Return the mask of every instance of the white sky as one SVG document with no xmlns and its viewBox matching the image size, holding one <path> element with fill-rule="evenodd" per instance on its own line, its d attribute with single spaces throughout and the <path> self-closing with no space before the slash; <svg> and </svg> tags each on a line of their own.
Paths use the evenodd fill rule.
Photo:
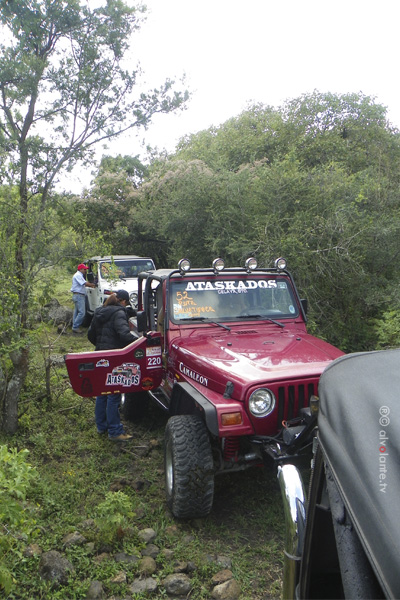
<svg viewBox="0 0 400 600">
<path fill-rule="evenodd" d="M 220 124 L 244 110 L 250 101 L 278 107 L 285 101 L 313 91 L 340 93 L 362 93 L 375 97 L 377 102 L 388 107 L 389 120 L 400 129 L 399 25 L 400 21 L 400 0 L 338 0 L 334 2 L 315 0 L 143 0 L 148 8 L 148 17 L 140 32 L 133 36 L 132 56 L 134 63 L 140 62 L 144 72 L 143 80 L 150 86 L 157 86 L 167 78 L 180 78 L 185 72 L 187 86 L 193 94 L 187 110 L 179 115 L 158 115 L 147 132 L 134 133 L 110 145 L 105 154 L 142 154 L 141 140 L 152 146 L 173 151 L 180 137 Z M 77 190 L 91 181 L 89 175 L 79 177 L 75 171 L 67 187 Z M 135 0 L 126 0 L 129 5 Z"/>
</svg>

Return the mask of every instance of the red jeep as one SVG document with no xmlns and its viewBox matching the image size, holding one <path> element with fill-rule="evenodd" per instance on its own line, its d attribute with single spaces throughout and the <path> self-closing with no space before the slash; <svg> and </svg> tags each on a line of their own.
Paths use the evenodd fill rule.
<svg viewBox="0 0 400 600">
<path fill-rule="evenodd" d="M 177 518 L 189 518 L 208 515 L 212 507 L 215 474 L 240 470 L 272 460 L 278 463 L 291 459 L 309 443 L 315 422 L 310 407 L 321 373 L 330 362 L 344 353 L 306 332 L 306 301 L 300 299 L 294 282 L 283 259 L 278 259 L 273 268 L 258 268 L 255 258 L 247 259 L 245 268 L 225 268 L 222 259 L 216 259 L 211 269 L 191 269 L 189 260 L 180 261 L 178 270 L 162 269 L 139 274 L 139 303 L 137 315 L 137 339 L 121 350 L 66 355 L 67 368 L 74 389 L 80 396 L 93 396 L 103 393 L 126 392 L 127 404 L 143 403 L 144 390 L 170 416 L 165 433 L 165 471 L 167 504 Z M 136 376 L 112 376 L 132 363 L 136 366 Z"/>
</svg>

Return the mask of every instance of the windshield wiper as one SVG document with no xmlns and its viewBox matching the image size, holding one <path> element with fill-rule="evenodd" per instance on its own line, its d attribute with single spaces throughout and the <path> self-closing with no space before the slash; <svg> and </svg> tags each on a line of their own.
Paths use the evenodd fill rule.
<svg viewBox="0 0 400 600">
<path fill-rule="evenodd" d="M 286 326 L 282 323 L 266 316 L 260 315 L 261 314 L 256 314 L 254 315 L 238 315 L 237 318 L 244 319 L 259 319 L 266 320 L 275 324 L 283 328 Z"/>
<path fill-rule="evenodd" d="M 192 320 L 205 322 L 216 325 L 229 331 L 231 331 L 231 328 L 223 324 L 216 321 L 210 320 L 206 317 L 191 317 L 184 319 L 184 322 L 189 321 L 194 321 Z"/>
</svg>

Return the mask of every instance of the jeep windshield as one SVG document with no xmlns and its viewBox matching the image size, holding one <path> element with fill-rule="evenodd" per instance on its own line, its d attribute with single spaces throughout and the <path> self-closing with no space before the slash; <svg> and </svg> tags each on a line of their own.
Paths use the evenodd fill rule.
<svg viewBox="0 0 400 600">
<path fill-rule="evenodd" d="M 107 261 L 99 263 L 99 270 L 100 276 L 104 279 L 116 278 L 122 279 L 137 278 L 140 272 L 154 270 L 155 266 L 152 260 L 144 259 L 130 259 L 126 260 L 116 260 L 112 262 Z"/>
<path fill-rule="evenodd" d="M 171 279 L 170 296 L 170 318 L 175 323 L 181 323 L 185 321 L 226 321 L 252 319 L 259 320 L 264 318 L 268 321 L 285 318 L 295 318 L 299 313 L 299 309 L 294 291 L 289 279 L 281 276 L 261 275 L 250 274 L 246 277 L 242 276 L 219 277 L 214 279 L 197 278 L 175 281 Z"/>
</svg>

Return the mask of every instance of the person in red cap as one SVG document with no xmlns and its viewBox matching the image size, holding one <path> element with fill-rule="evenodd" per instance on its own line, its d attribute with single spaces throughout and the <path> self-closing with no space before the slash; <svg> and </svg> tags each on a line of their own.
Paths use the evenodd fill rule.
<svg viewBox="0 0 400 600">
<path fill-rule="evenodd" d="M 72 332 L 75 334 L 81 334 L 84 332 L 80 327 L 84 320 L 86 309 L 85 299 L 86 295 L 86 287 L 95 287 L 95 283 L 87 282 L 83 273 L 89 268 L 84 264 L 82 263 L 78 265 L 77 270 L 72 279 L 72 285 L 71 289 L 73 302 L 74 302 L 74 310 L 72 328 Z"/>
</svg>

